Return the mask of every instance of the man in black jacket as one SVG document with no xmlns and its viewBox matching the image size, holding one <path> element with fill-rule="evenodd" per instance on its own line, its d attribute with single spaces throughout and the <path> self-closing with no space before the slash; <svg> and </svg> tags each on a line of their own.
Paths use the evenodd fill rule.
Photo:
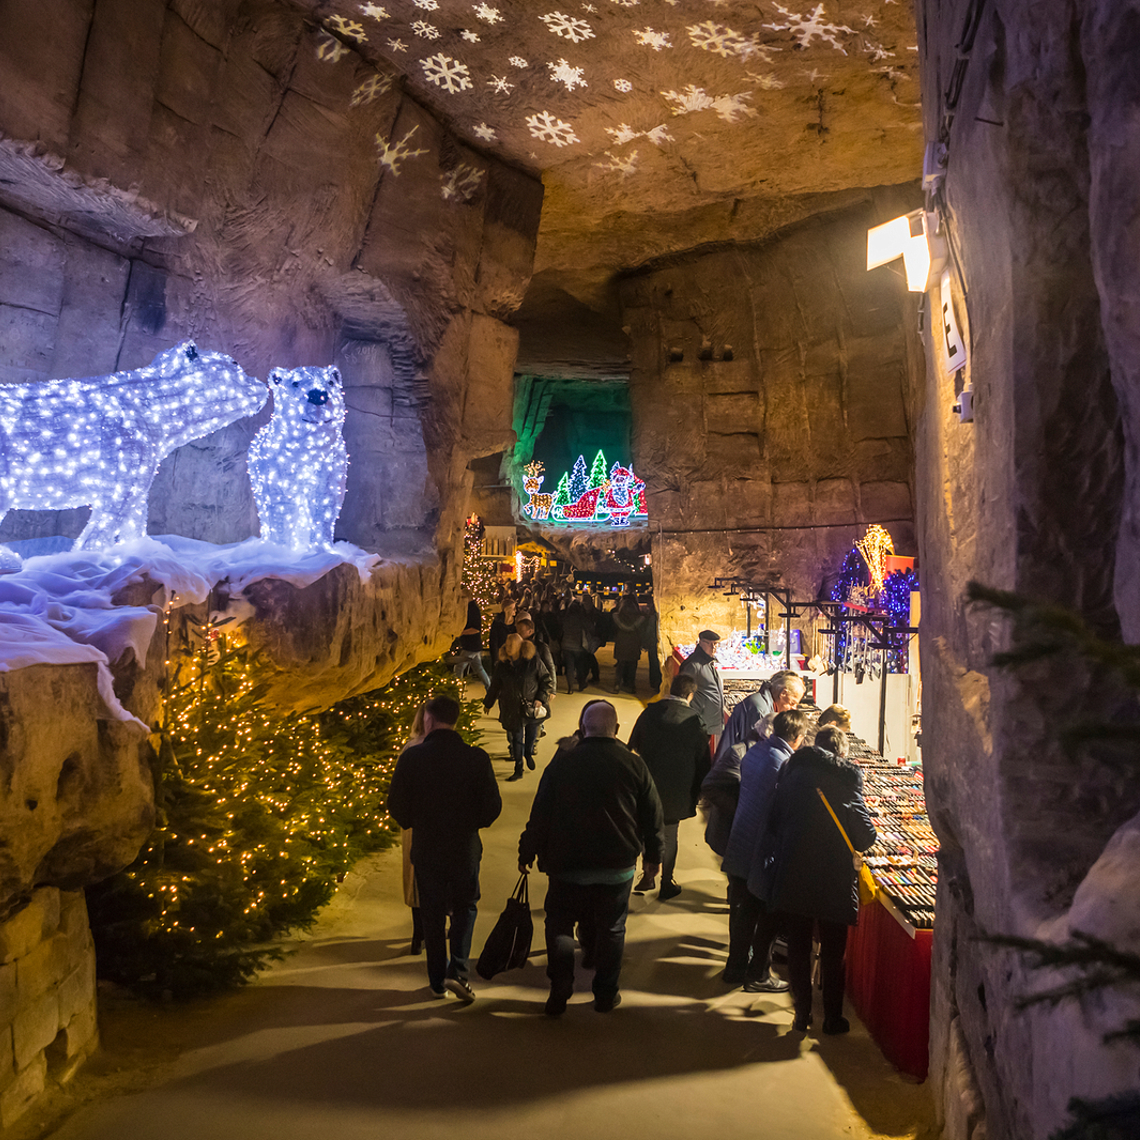
<svg viewBox="0 0 1140 1140">
<path fill-rule="evenodd" d="M 519 847 L 519 870 L 527 871 L 535 858 L 550 880 L 545 902 L 545 928 L 551 991 L 544 1010 L 549 1017 L 562 1015 L 574 987 L 574 923 L 593 931 L 593 959 L 596 965 L 593 986 L 595 1011 L 610 1012 L 620 1001 L 619 984 L 629 897 L 638 855 L 644 853 L 645 871 L 657 876 L 663 848 L 662 806 L 652 779 L 643 761 L 615 738 L 619 727 L 614 705 L 598 700 L 582 716 L 583 740 L 571 751 L 554 759 L 543 773 Z"/>
<path fill-rule="evenodd" d="M 411 857 L 419 896 L 429 983 L 433 997 L 445 997 L 448 990 L 467 1003 L 476 996 L 468 983 L 468 962 L 479 896 L 479 867 L 483 850 L 478 831 L 491 825 L 501 813 L 501 798 L 489 756 L 483 749 L 467 745 L 455 730 L 461 707 L 453 698 L 442 696 L 430 699 L 424 706 L 425 740 L 407 749 L 399 758 L 391 782 L 387 810 L 401 827 L 412 829 Z M 445 932 L 446 915 L 451 914 L 450 932 Z"/>
<path fill-rule="evenodd" d="M 647 706 L 638 718 L 629 739 L 629 747 L 645 760 L 662 802 L 665 828 L 664 833 L 665 844 L 659 900 L 664 901 L 679 895 L 681 888 L 673 879 L 677 855 L 679 821 L 695 816 L 703 778 L 708 769 L 708 736 L 702 728 L 699 715 L 690 707 L 696 684 L 691 675 L 679 674 L 672 681 L 669 695 Z M 653 880 L 647 873 L 633 889 L 639 894 L 654 888 Z"/>
</svg>

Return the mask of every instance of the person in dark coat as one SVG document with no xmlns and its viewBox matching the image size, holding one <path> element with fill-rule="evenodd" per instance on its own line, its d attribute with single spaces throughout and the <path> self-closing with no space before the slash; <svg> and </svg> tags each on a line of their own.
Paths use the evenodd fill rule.
<svg viewBox="0 0 1140 1140">
<path fill-rule="evenodd" d="M 636 693 L 636 670 L 642 651 L 643 617 L 636 601 L 631 595 L 625 595 L 612 615 L 615 667 L 615 692 L 625 692 L 631 694 Z"/>
<path fill-rule="evenodd" d="M 718 744 L 724 728 L 725 705 L 723 684 L 716 662 L 717 645 L 720 639 L 715 631 L 705 629 L 698 634 L 698 645 L 680 666 L 679 672 L 693 676 L 697 685 L 691 706 L 699 713 L 704 731 Z"/>
<path fill-rule="evenodd" d="M 550 676 L 550 689 L 546 698 L 543 702 L 545 713 L 544 719 L 551 714 L 550 702 L 553 698 L 557 687 L 557 674 L 551 646 L 539 638 L 533 618 L 530 614 L 520 611 L 515 621 L 516 631 L 523 640 L 533 644 L 538 657 Z M 540 735 L 546 734 L 540 725 Z"/>
<path fill-rule="evenodd" d="M 667 900 L 682 892 L 674 877 L 678 846 L 679 820 L 694 817 L 708 758 L 708 738 L 701 725 L 699 715 L 690 707 L 695 685 L 692 676 L 680 675 L 673 680 L 669 696 L 647 706 L 638 718 L 630 735 L 629 747 L 643 758 L 652 776 L 662 802 L 665 843 L 658 900 Z M 633 889 L 641 894 L 654 888 L 654 879 L 646 873 Z"/>
<path fill-rule="evenodd" d="M 544 906 L 550 992 L 544 1011 L 549 1016 L 561 1016 L 574 989 L 574 924 L 584 919 L 594 932 L 594 1010 L 608 1014 L 620 1001 L 619 984 L 629 897 L 638 855 L 643 854 L 648 868 L 660 863 L 663 843 L 661 803 L 646 764 L 617 739 L 617 712 L 609 702 L 598 701 L 582 714 L 582 742 L 545 768 L 526 827 L 519 839 L 519 868 L 524 874 L 535 860 L 550 879 Z"/>
<path fill-rule="evenodd" d="M 642 635 L 642 646 L 646 651 L 647 655 L 650 690 L 656 695 L 662 687 L 662 671 L 659 650 L 659 619 L 654 600 L 650 598 L 645 608 Z"/>
<path fill-rule="evenodd" d="M 724 854 L 723 869 L 729 881 L 729 950 L 723 980 L 730 985 L 743 985 L 746 992 L 786 992 L 788 984 L 774 977 L 770 969 L 772 947 L 779 929 L 765 904 L 748 890 L 747 882 L 754 858 L 761 857 L 779 774 L 784 764 L 803 743 L 809 722 L 806 712 L 793 709 L 776 714 L 772 735 L 752 745 L 741 759 L 739 796 Z"/>
<path fill-rule="evenodd" d="M 796 671 L 786 670 L 775 674 L 761 685 L 757 691 L 746 696 L 736 704 L 725 726 L 714 761 L 733 744 L 747 743 L 751 735 L 767 736 L 771 718 L 780 712 L 795 708 L 803 698 L 806 688 L 803 678 Z M 759 724 L 764 729 L 758 733 L 753 732 Z"/>
<path fill-rule="evenodd" d="M 862 795 L 863 780 L 858 766 L 846 760 L 847 739 L 845 734 L 830 725 L 819 731 L 814 746 L 799 749 L 784 766 L 773 802 L 769 827 L 771 861 L 754 861 L 748 887 L 774 912 L 787 935 L 789 973 L 795 1009 L 794 1030 L 805 1032 L 812 1022 L 811 954 L 813 926 L 818 924 L 824 1012 L 823 1031 L 829 1034 L 846 1033 L 850 1027 L 843 1013 L 845 955 L 848 927 L 857 922 L 859 908 L 858 877 L 852 854 L 818 793 L 823 792 L 857 852 L 867 851 L 876 840 L 876 832 Z"/>
<path fill-rule="evenodd" d="M 600 670 L 596 655 L 597 650 L 606 642 L 602 634 L 602 627 L 605 616 L 595 603 L 591 594 L 583 593 L 581 601 L 585 632 L 585 644 L 591 684 L 600 685 Z"/>
<path fill-rule="evenodd" d="M 467 610 L 464 628 L 457 640 L 458 652 L 454 669 L 456 677 L 462 681 L 469 670 L 473 670 L 486 687 L 490 687 L 490 679 L 483 664 L 482 651 L 482 614 L 478 603 L 471 595 L 467 589 L 463 588 L 460 593 L 461 601 L 466 598 Z"/>
<path fill-rule="evenodd" d="M 541 660 L 533 643 L 526 641 L 517 633 L 510 633 L 501 649 L 484 702 L 484 711 L 488 713 L 497 700 L 499 705 L 499 720 L 507 735 L 510 752 L 515 768 L 508 781 L 522 779 L 524 762 L 529 769 L 535 769 L 534 756 L 540 718 L 536 716 L 537 706 L 545 706 L 553 687 L 553 679 Z"/>
<path fill-rule="evenodd" d="M 509 597 L 504 603 L 501 612 L 493 619 L 488 635 L 492 669 L 499 659 L 500 651 L 508 635 L 516 631 L 514 626 L 517 610 L 517 602 Z"/>
<path fill-rule="evenodd" d="M 411 859 L 414 868 L 430 988 L 433 996 L 444 997 L 448 990 L 467 1003 L 476 997 L 468 982 L 468 962 L 479 896 L 479 867 L 483 850 L 478 831 L 491 825 L 501 813 L 501 799 L 489 756 L 483 749 L 466 744 L 455 730 L 461 712 L 458 701 L 442 695 L 426 702 L 423 712 L 425 739 L 402 752 L 393 773 L 387 801 L 388 814 L 403 828 L 412 830 Z M 450 931 L 445 931 L 447 914 L 451 914 Z"/>
<path fill-rule="evenodd" d="M 580 602 L 573 600 L 561 612 L 562 640 L 562 653 L 567 682 L 567 693 L 573 692 L 576 684 L 578 692 L 585 689 L 590 670 L 590 660 L 591 656 L 586 647 L 586 623 L 584 611 Z"/>
</svg>

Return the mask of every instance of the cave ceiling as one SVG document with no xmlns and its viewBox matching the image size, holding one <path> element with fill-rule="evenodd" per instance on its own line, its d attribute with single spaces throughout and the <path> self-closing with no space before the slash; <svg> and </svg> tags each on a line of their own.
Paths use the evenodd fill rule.
<svg viewBox="0 0 1140 1140">
<path fill-rule="evenodd" d="M 385 0 L 381 3 L 333 2 L 300 4 L 322 28 L 315 51 L 330 68 L 357 68 L 351 101 L 360 106 L 400 83 L 478 152 L 505 160 L 543 178 L 545 199 L 535 266 L 535 276 L 597 311 L 608 306 L 613 275 L 673 253 L 722 242 L 761 239 L 785 225 L 841 203 L 860 188 L 912 181 L 921 170 L 921 133 L 916 35 L 911 7 L 899 0 L 744 2 L 737 0 L 493 0 Z M 394 176 L 419 157 L 416 136 L 393 131 L 376 137 L 380 160 Z"/>
</svg>

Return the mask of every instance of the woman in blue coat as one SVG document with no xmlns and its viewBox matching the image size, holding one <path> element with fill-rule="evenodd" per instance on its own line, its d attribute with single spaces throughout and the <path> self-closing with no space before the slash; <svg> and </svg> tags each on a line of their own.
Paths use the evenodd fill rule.
<svg viewBox="0 0 1140 1140">
<path fill-rule="evenodd" d="M 818 925 L 824 1012 L 823 1031 L 829 1034 L 846 1033 L 850 1027 L 843 1013 L 845 955 L 848 927 L 857 924 L 859 907 L 858 876 L 851 852 L 819 795 L 823 792 L 856 851 L 866 851 L 877 837 L 862 794 L 863 780 L 858 766 L 846 760 L 848 738 L 839 730 L 828 726 L 817 733 L 815 745 L 796 751 L 785 765 L 778 784 L 769 823 L 771 857 L 764 868 L 756 863 L 748 887 L 781 916 L 780 926 L 787 932 L 789 973 L 795 1009 L 794 1029 L 804 1033 L 812 1021 L 811 952 L 813 928 Z"/>
</svg>

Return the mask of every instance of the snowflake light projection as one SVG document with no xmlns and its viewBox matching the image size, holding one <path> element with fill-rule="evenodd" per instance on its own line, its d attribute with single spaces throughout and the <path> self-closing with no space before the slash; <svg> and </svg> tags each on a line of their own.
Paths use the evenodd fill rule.
<svg viewBox="0 0 1140 1140">
<path fill-rule="evenodd" d="M 394 77 L 376 74 L 363 82 L 354 90 L 349 106 L 354 107 L 370 104 L 381 95 L 387 93 L 392 87 Z"/>
<path fill-rule="evenodd" d="M 556 63 L 548 63 L 547 65 L 551 72 L 550 80 L 563 83 L 569 91 L 573 91 L 577 87 L 587 87 L 588 83 L 583 76 L 584 69 L 580 67 L 572 67 L 566 59 L 561 59 Z"/>
<path fill-rule="evenodd" d="M 477 167 L 462 162 L 453 170 L 440 176 L 442 198 L 447 201 L 470 202 L 482 184 L 485 172 Z"/>
<path fill-rule="evenodd" d="M 367 41 L 367 36 L 364 28 L 360 23 L 339 15 L 330 16 L 329 23 L 331 30 L 349 40 L 358 43 L 363 43 Z"/>
<path fill-rule="evenodd" d="M 480 42 L 480 36 L 476 33 L 470 30 L 463 30 L 460 34 L 463 39 L 471 43 L 476 43 Z"/>
<path fill-rule="evenodd" d="M 395 52 L 407 52 L 407 45 L 400 39 L 389 39 L 387 42 L 389 49 Z"/>
<path fill-rule="evenodd" d="M 516 85 L 510 82 L 504 77 L 492 75 L 491 79 L 486 81 L 486 85 L 493 87 L 496 94 L 508 94 Z"/>
<path fill-rule="evenodd" d="M 615 463 L 607 470 L 604 453 L 599 450 L 588 473 L 583 455 L 577 458 L 571 471 L 562 474 L 548 508 L 548 518 L 555 523 L 606 524 L 616 527 L 627 527 L 631 518 L 646 518 L 645 483 L 634 475 L 632 468 Z M 535 471 L 532 464 L 525 468 L 524 489 L 530 497 L 522 509 L 526 514 L 541 481 L 534 482 L 535 476 L 541 476 L 541 463 Z M 545 502 L 539 502 L 530 517 L 537 517 L 540 510 L 547 509 Z"/>
<path fill-rule="evenodd" d="M 96 377 L 10 384 L 0 388 L 0 520 L 10 509 L 56 509 L 90 505 L 91 515 L 74 548 L 92 549 L 145 536 L 148 493 L 161 461 L 178 447 L 261 410 L 268 396 L 264 384 L 250 376 L 227 354 L 199 351 L 191 340 L 158 354 L 148 367 Z"/>
<path fill-rule="evenodd" d="M 466 65 L 441 52 L 420 61 L 426 80 L 452 94 L 467 90 L 473 86 L 469 70 Z"/>
<path fill-rule="evenodd" d="M 611 136 L 616 145 L 624 145 L 639 138 L 644 137 L 658 146 L 662 146 L 666 143 L 675 141 L 668 131 L 668 127 L 663 124 L 646 131 L 637 131 L 625 123 L 621 123 L 615 128 L 604 128 Z"/>
<path fill-rule="evenodd" d="M 701 23 L 689 26 L 686 30 L 693 45 L 698 48 L 726 58 L 737 54 L 749 42 L 747 38 L 730 28 L 712 21 L 706 21 Z"/>
<path fill-rule="evenodd" d="M 413 0 L 414 7 L 427 11 L 435 11 L 439 9 L 439 5 L 438 0 Z"/>
<path fill-rule="evenodd" d="M 375 142 L 380 151 L 379 161 L 382 166 L 388 167 L 394 176 L 400 176 L 402 163 L 406 160 L 428 153 L 426 149 L 411 150 L 408 145 L 412 137 L 418 130 L 418 123 L 408 131 L 402 139 L 392 144 L 379 133 L 375 134 Z"/>
<path fill-rule="evenodd" d="M 657 31 L 647 26 L 644 30 L 636 30 L 632 33 L 640 45 L 651 47 L 657 52 L 673 46 L 670 42 L 669 32 Z"/>
<path fill-rule="evenodd" d="M 824 3 L 819 3 L 810 14 L 800 15 L 784 7 L 779 2 L 773 5 L 784 19 L 784 23 L 771 23 L 763 26 L 772 30 L 790 32 L 802 48 L 810 47 L 816 38 L 846 55 L 846 50 L 839 41 L 839 35 L 855 35 L 855 30 L 847 26 L 831 23 L 824 19 Z"/>
<path fill-rule="evenodd" d="M 610 161 L 603 163 L 596 163 L 593 165 L 610 173 L 620 173 L 623 180 L 637 171 L 639 161 L 637 149 L 624 156 L 619 156 L 605 150 L 604 155 Z"/>
<path fill-rule="evenodd" d="M 363 15 L 379 20 L 389 18 L 389 14 L 386 9 L 373 3 L 366 3 L 359 8 Z"/>
<path fill-rule="evenodd" d="M 317 58 L 325 62 L 336 63 L 344 56 L 350 54 L 350 48 L 339 39 L 323 30 L 319 33 L 316 51 Z"/>
<path fill-rule="evenodd" d="M 508 62 L 513 66 L 520 69 L 527 68 L 529 65 L 527 60 L 518 56 L 510 56 Z"/>
<path fill-rule="evenodd" d="M 684 115 L 710 109 L 715 110 L 720 118 L 729 123 L 737 122 L 742 116 L 755 117 L 759 112 L 745 104 L 752 96 L 751 92 L 713 96 L 708 95 L 704 89 L 689 85 L 684 92 L 669 91 L 661 93 L 666 100 L 673 104 L 672 113 L 676 116 Z"/>
<path fill-rule="evenodd" d="M 485 142 L 495 141 L 497 137 L 495 129 L 491 127 L 484 121 L 473 127 L 474 134 L 482 141 Z"/>
<path fill-rule="evenodd" d="M 473 5 L 473 10 L 478 18 L 492 25 L 502 22 L 503 18 L 498 9 L 491 7 L 484 3 L 481 3 L 477 5 Z"/>
<path fill-rule="evenodd" d="M 633 84 L 629 81 L 623 78 L 618 78 L 613 81 L 613 85 L 619 92 L 628 93 L 633 90 Z"/>
<path fill-rule="evenodd" d="M 439 38 L 441 34 L 438 28 L 428 22 L 421 20 L 416 20 L 410 26 L 412 32 L 418 37 L 433 40 Z"/>
<path fill-rule="evenodd" d="M 595 34 L 591 27 L 583 20 L 555 11 L 538 18 L 544 22 L 551 33 L 567 39 L 574 43 L 580 42 L 590 38 L 595 38 Z"/>
<path fill-rule="evenodd" d="M 256 434 L 249 449 L 248 464 L 263 539 L 297 551 L 332 547 L 334 528 L 345 496 L 348 456 L 341 432 L 345 418 L 345 402 L 340 373 L 336 368 L 304 367 L 291 370 L 274 368 L 269 377 L 273 399 L 273 414 L 269 422 Z"/>
<path fill-rule="evenodd" d="M 571 124 L 553 116 L 547 110 L 537 114 L 526 116 L 526 123 L 533 137 L 552 144 L 560 148 L 570 144 L 581 142 L 574 132 Z"/>
</svg>

